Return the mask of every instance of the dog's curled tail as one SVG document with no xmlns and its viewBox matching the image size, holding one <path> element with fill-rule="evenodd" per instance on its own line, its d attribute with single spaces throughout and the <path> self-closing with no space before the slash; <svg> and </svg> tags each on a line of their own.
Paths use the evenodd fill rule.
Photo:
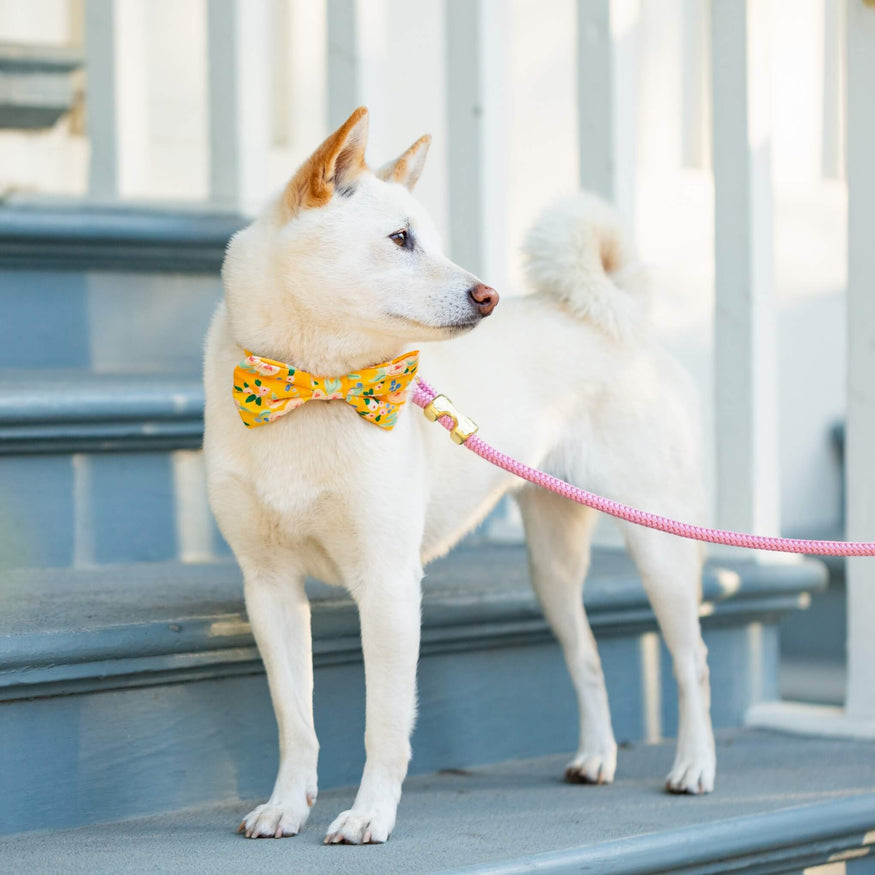
<svg viewBox="0 0 875 875">
<path fill-rule="evenodd" d="M 527 233 L 523 246 L 528 279 L 536 290 L 560 300 L 578 317 L 586 320 L 608 335 L 621 340 L 636 337 L 646 322 L 648 308 L 645 278 L 615 208 L 599 197 L 586 191 L 556 201 L 544 210 Z"/>
</svg>

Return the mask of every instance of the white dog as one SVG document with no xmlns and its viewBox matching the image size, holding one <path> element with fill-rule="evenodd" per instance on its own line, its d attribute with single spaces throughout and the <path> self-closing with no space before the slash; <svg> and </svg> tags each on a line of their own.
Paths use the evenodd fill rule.
<svg viewBox="0 0 875 875">
<path fill-rule="evenodd" d="M 581 601 L 595 513 L 519 481 L 452 443 L 445 431 L 407 404 L 390 431 L 366 420 L 344 400 L 314 400 L 257 428 L 245 428 L 231 392 L 235 369 L 249 352 L 322 377 L 341 377 L 422 347 L 420 373 L 479 423 L 483 437 L 522 461 L 623 502 L 691 521 L 702 516 L 694 405 L 687 375 L 649 336 L 645 302 L 634 263 L 612 210 L 592 196 L 579 195 L 550 208 L 527 236 L 526 251 L 534 294 L 504 302 L 484 325 L 499 296 L 442 253 L 437 232 L 410 192 L 423 167 L 430 138 L 422 137 L 397 160 L 372 173 L 365 163 L 368 113 L 360 108 L 301 167 L 278 198 L 230 242 L 223 270 L 225 293 L 206 340 L 206 456 L 211 506 L 244 574 L 247 611 L 263 659 L 279 726 L 280 768 L 270 799 L 247 815 L 241 827 L 249 837 L 294 835 L 303 828 L 316 795 L 318 744 L 313 723 L 310 613 L 303 583 L 307 574 L 347 588 L 359 607 L 367 687 L 365 769 L 354 804 L 331 823 L 325 842 L 383 843 L 394 827 L 415 721 L 422 567 L 448 550 L 481 521 L 503 495 L 514 490 L 524 518 L 534 589 L 565 654 L 580 706 L 580 746 L 565 775 L 571 781 L 599 784 L 613 781 L 617 753 L 601 664 Z M 679 692 L 679 735 L 676 759 L 666 782 L 671 791 L 699 793 L 712 790 L 715 770 L 708 672 L 698 616 L 702 552 L 697 544 L 623 523 L 622 528 L 673 657 Z"/>
</svg>

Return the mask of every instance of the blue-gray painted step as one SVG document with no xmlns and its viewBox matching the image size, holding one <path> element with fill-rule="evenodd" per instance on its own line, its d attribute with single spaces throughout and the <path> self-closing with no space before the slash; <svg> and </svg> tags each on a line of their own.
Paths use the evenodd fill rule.
<svg viewBox="0 0 875 875">
<path fill-rule="evenodd" d="M 672 761 L 672 745 L 637 745 L 621 750 L 617 781 L 611 788 L 568 785 L 559 781 L 563 759 L 555 757 L 511 761 L 461 772 L 428 774 L 407 781 L 395 833 L 386 845 L 368 847 L 324 846 L 320 843 L 330 819 L 353 801 L 352 787 L 322 792 L 306 829 L 294 839 L 252 841 L 234 834 L 234 828 L 251 801 L 232 801 L 176 813 L 77 830 L 0 839 L 0 866 L 9 871 L 34 873 L 77 872 L 271 873 L 377 873 L 457 871 L 471 866 L 482 872 L 577 871 L 600 873 L 686 872 L 795 872 L 831 859 L 849 858 L 849 873 L 872 871 L 871 845 L 875 840 L 875 746 L 870 743 L 794 737 L 758 731 L 729 731 L 718 735 L 718 790 L 704 799 L 663 794 L 660 780 Z"/>
<path fill-rule="evenodd" d="M 0 213 L 0 268 L 81 272 L 92 270 L 135 272 L 218 274 L 229 237 L 246 223 L 235 213 L 182 208 L 176 204 L 172 208 L 76 203 L 69 206 L 6 203 Z"/>
<path fill-rule="evenodd" d="M 71 571 L 11 572 L 0 577 L 0 834 L 38 828 L 47 821 L 60 828 L 173 809 L 212 800 L 268 794 L 276 767 L 276 731 L 266 685 L 243 611 L 239 574 L 232 563 L 203 566 L 151 565 Z M 576 705 L 563 662 L 531 593 L 523 548 L 497 547 L 461 550 L 430 568 L 425 586 L 419 720 L 414 740 L 413 773 L 572 750 L 576 742 Z M 804 603 L 806 591 L 823 585 L 822 566 L 807 562 L 766 566 L 745 562 L 710 566 L 705 578 L 704 622 L 710 654 L 715 724 L 739 726 L 750 703 L 777 696 L 777 619 Z M 641 636 L 654 635 L 655 623 L 637 576 L 626 558 L 612 551 L 597 551 L 585 598 L 603 658 L 618 739 L 635 741 L 648 731 L 670 736 L 676 731 L 676 698 L 670 663 L 664 648 L 653 666 Z M 324 789 L 354 782 L 363 765 L 364 688 L 355 608 L 343 592 L 313 583 L 312 590 L 316 666 L 315 713 L 321 745 L 320 782 Z"/>
<path fill-rule="evenodd" d="M 140 452 L 199 448 L 202 442 L 204 394 L 200 379 L 186 379 L 177 374 L 94 374 L 86 371 L 43 374 L 32 372 L 0 371 L 0 455 L 21 455 L 119 451 Z"/>
<path fill-rule="evenodd" d="M 0 700 L 71 691 L 68 686 L 106 688 L 117 683 L 126 687 L 135 682 L 176 679 L 174 672 L 212 676 L 225 672 L 237 673 L 239 663 L 257 659 L 243 604 L 240 572 L 233 561 L 197 564 L 164 563 L 106 566 L 89 569 L 23 569 L 0 573 Z M 424 586 L 423 623 L 424 653 L 470 646 L 488 647 L 511 640 L 544 641 L 551 637 L 529 585 L 525 548 L 514 546 L 481 546 L 457 551 L 429 567 Z M 773 622 L 781 615 L 807 605 L 809 593 L 825 586 L 824 567 L 814 561 L 762 564 L 751 561 L 711 562 L 707 564 L 703 584 L 703 623 L 714 627 Z M 635 634 L 654 628 L 653 614 L 631 561 L 619 550 L 595 549 L 584 598 L 593 628 L 604 635 Z M 309 580 L 317 665 L 359 659 L 357 612 L 346 591 Z"/>
</svg>

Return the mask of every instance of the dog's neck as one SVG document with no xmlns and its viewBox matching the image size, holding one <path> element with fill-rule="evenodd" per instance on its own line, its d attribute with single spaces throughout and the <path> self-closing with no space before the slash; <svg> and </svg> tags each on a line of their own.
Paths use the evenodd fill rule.
<svg viewBox="0 0 875 875">
<path fill-rule="evenodd" d="M 374 346 L 369 353 L 362 344 L 355 342 L 356 338 L 348 336 L 349 352 L 337 350 L 337 338 L 332 339 L 334 347 L 333 353 L 318 344 L 311 346 L 298 337 L 293 340 L 279 353 L 249 350 L 260 356 L 284 362 L 298 370 L 307 372 L 315 376 L 332 377 L 342 377 L 361 370 L 388 362 L 405 351 L 406 347 L 401 344 Z"/>
<path fill-rule="evenodd" d="M 256 332 L 251 325 L 236 326 L 232 319 L 232 336 L 240 347 L 260 357 L 282 362 L 316 376 L 339 377 L 389 361 L 407 350 L 411 344 L 375 336 L 363 331 L 351 330 L 333 333 L 315 326 L 308 320 L 302 320 L 297 324 L 289 324 L 289 320 L 283 320 L 283 324 L 261 322 Z"/>
</svg>

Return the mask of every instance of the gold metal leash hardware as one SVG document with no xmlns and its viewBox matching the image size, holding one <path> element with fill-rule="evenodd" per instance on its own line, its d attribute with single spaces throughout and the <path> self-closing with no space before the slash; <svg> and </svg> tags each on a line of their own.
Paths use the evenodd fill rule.
<svg viewBox="0 0 875 875">
<path fill-rule="evenodd" d="M 450 436 L 456 444 L 461 445 L 473 434 L 478 431 L 478 425 L 456 409 L 452 402 L 445 395 L 439 394 L 434 397 L 431 402 L 423 408 L 423 413 L 429 421 L 434 422 L 444 416 L 450 417 L 453 422 L 453 427 L 450 431 Z"/>
</svg>

